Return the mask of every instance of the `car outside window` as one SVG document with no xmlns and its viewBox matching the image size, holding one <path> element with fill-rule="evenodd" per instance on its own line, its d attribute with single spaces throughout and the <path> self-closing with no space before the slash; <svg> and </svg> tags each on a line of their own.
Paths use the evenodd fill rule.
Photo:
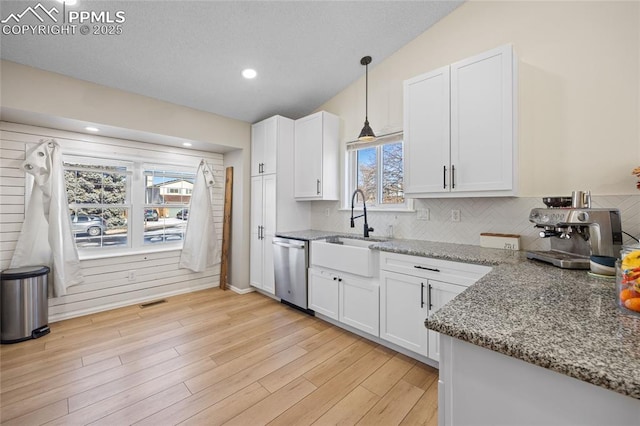
<svg viewBox="0 0 640 426">
<path fill-rule="evenodd" d="M 143 245 L 181 242 L 184 238 L 188 219 L 188 208 L 191 198 L 191 193 L 196 175 L 192 172 L 188 172 L 167 168 L 146 168 L 144 172 L 145 210 L 144 238 Z"/>
<path fill-rule="evenodd" d="M 106 164 L 100 161 L 93 161 L 83 162 L 70 160 L 64 162 L 64 171 L 69 210 L 74 238 L 78 248 L 129 247 L 129 228 L 127 219 L 130 213 L 129 192 L 129 172 L 127 164 L 120 163 Z"/>
</svg>

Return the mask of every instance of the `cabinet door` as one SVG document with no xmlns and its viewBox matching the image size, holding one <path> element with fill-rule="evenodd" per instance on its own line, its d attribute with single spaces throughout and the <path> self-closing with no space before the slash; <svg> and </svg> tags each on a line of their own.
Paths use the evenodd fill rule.
<svg viewBox="0 0 640 426">
<path fill-rule="evenodd" d="M 311 268 L 308 270 L 309 282 L 309 308 L 332 319 L 339 320 L 339 287 L 336 275 L 320 269 Z"/>
<path fill-rule="evenodd" d="M 322 169 L 323 147 L 323 117 L 321 113 L 317 113 L 312 115 L 295 121 L 294 167 L 295 171 L 294 176 L 295 198 L 321 198 L 322 194 Z"/>
<path fill-rule="evenodd" d="M 379 336 L 379 287 L 377 282 L 369 282 L 348 277 L 340 277 L 339 281 L 340 297 L 339 321 L 375 336 Z"/>
<path fill-rule="evenodd" d="M 263 242 L 262 238 L 263 215 L 263 176 L 251 177 L 251 213 L 250 268 L 250 284 L 255 287 L 262 288 L 263 284 Z"/>
<path fill-rule="evenodd" d="M 404 82 L 404 109 L 405 113 L 404 126 L 405 174 L 405 193 L 436 193 L 449 191 L 450 139 L 449 67 L 446 66 Z"/>
<path fill-rule="evenodd" d="M 429 280 L 427 286 L 428 315 L 431 315 L 437 311 L 463 291 L 466 287 L 446 283 L 433 280 Z M 428 357 L 436 361 L 439 361 L 440 355 L 440 334 L 434 331 L 428 329 Z"/>
<path fill-rule="evenodd" d="M 276 229 L 276 174 L 271 174 L 262 176 L 262 186 L 263 204 L 262 208 L 263 226 L 262 234 L 263 252 L 263 285 L 262 289 L 270 293 L 275 294 L 275 282 L 273 258 L 273 247 L 272 242 Z"/>
<path fill-rule="evenodd" d="M 269 174 L 276 173 L 277 144 L 278 138 L 278 122 L 279 118 L 276 116 L 264 121 L 265 125 L 265 135 L 263 157 L 263 165 L 262 172 L 265 174 Z"/>
<path fill-rule="evenodd" d="M 452 191 L 474 191 L 511 190 L 513 186 L 513 58 L 511 46 L 504 46 L 451 65 L 451 145 Z"/>
<path fill-rule="evenodd" d="M 427 355 L 427 330 L 424 324 L 427 314 L 425 289 L 427 280 L 407 275 L 390 272 L 382 270 L 380 277 L 380 337 L 390 342 L 422 355 Z"/>
<path fill-rule="evenodd" d="M 256 123 L 252 125 L 251 138 L 251 176 L 256 176 L 260 175 L 262 169 L 261 164 L 264 163 L 266 141 L 267 137 L 267 127 L 266 122 L 262 121 L 263 122 Z"/>
</svg>

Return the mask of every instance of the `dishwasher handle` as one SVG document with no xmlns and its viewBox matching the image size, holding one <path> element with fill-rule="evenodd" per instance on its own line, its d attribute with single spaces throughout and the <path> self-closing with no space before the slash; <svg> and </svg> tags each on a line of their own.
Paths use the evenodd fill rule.
<svg viewBox="0 0 640 426">
<path fill-rule="evenodd" d="M 273 245 L 284 247 L 287 248 L 304 249 L 305 247 L 304 243 L 298 244 L 293 243 L 295 244 L 286 243 L 274 240 L 272 242 Z"/>
</svg>

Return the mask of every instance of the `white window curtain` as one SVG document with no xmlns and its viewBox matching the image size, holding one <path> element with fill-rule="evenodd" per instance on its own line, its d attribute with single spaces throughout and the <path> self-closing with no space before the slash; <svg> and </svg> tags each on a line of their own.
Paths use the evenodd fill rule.
<svg viewBox="0 0 640 426">
<path fill-rule="evenodd" d="M 220 259 L 216 233 L 214 223 L 212 201 L 212 192 L 215 182 L 212 168 L 202 159 L 197 171 L 190 202 L 188 222 L 179 267 L 189 269 L 195 272 L 202 272 L 208 267 L 220 263 Z"/>
<path fill-rule="evenodd" d="M 73 238 L 65 184 L 61 148 L 55 140 L 41 140 L 40 144 L 28 151 L 22 166 L 25 171 L 33 176 L 34 183 L 21 232 L 10 265 L 11 269 L 25 266 L 46 265 L 52 268 L 52 282 L 49 286 L 49 295 L 55 297 L 66 295 L 68 287 L 83 282 L 77 249 Z"/>
</svg>

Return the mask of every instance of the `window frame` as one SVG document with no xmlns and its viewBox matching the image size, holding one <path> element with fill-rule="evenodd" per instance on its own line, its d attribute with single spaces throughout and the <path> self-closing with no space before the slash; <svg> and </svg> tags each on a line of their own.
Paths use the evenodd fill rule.
<svg viewBox="0 0 640 426">
<path fill-rule="evenodd" d="M 93 254 L 97 252 L 114 253 L 132 249 L 132 235 L 130 222 L 133 211 L 133 205 L 132 201 L 133 197 L 134 165 L 134 161 L 109 159 L 105 158 L 63 153 L 63 171 L 84 171 L 102 173 L 108 172 L 108 170 L 102 169 L 99 166 L 110 167 L 121 167 L 125 168 L 125 172 L 115 172 L 126 176 L 125 191 L 125 202 L 116 204 L 95 203 L 91 204 L 77 203 L 67 199 L 69 209 L 76 211 L 89 208 L 102 209 L 126 209 L 128 213 L 126 226 L 127 230 L 126 237 L 126 245 L 115 247 L 78 247 L 76 243 L 76 234 L 72 235 L 74 242 L 78 251 L 79 255 L 89 254 Z M 66 166 L 67 163 L 82 164 L 89 166 L 88 168 L 70 166 Z M 98 166 L 92 169 L 91 166 Z"/>
<path fill-rule="evenodd" d="M 184 164 L 169 163 L 161 161 L 150 161 L 134 157 L 122 159 L 122 157 L 112 159 L 108 156 L 94 155 L 85 155 L 75 152 L 63 152 L 63 163 L 71 162 L 81 164 L 109 166 L 118 166 L 127 165 L 126 197 L 127 205 L 104 205 L 104 208 L 127 208 L 129 213 L 127 219 L 127 245 L 115 247 L 98 247 L 82 248 L 76 246 L 81 260 L 115 257 L 139 253 L 146 253 L 181 250 L 184 240 L 151 244 L 144 244 L 145 222 L 145 209 L 149 208 L 145 198 L 145 170 L 160 170 L 193 174 L 195 179 L 196 167 Z M 91 204 L 92 207 L 100 208 L 103 204 Z M 69 203 L 70 207 L 74 203 Z"/>
<path fill-rule="evenodd" d="M 142 193 L 138 207 L 143 207 L 139 213 L 143 224 L 146 223 L 145 216 L 145 210 L 150 209 L 155 209 L 163 207 L 170 206 L 181 209 L 189 209 L 191 198 L 189 198 L 189 203 L 173 204 L 168 204 L 146 203 L 146 180 L 147 172 L 172 172 L 178 174 L 186 174 L 193 175 L 194 184 L 197 170 L 189 167 L 171 164 L 153 163 L 145 162 L 140 164 L 141 169 L 140 173 L 142 184 L 140 186 Z M 172 247 L 176 249 L 182 249 L 184 240 L 178 242 L 148 243 L 144 244 L 144 234 L 145 230 L 143 225 L 137 241 L 140 241 L 141 246 L 145 248 L 158 247 Z M 191 197 L 191 194 L 186 194 L 178 193 L 179 196 L 188 195 Z M 185 233 L 188 222 L 188 218 L 185 222 Z"/>
<path fill-rule="evenodd" d="M 405 149 L 403 132 L 396 132 L 379 137 L 373 142 L 365 143 L 361 143 L 357 141 L 347 142 L 345 152 L 345 192 L 344 209 L 351 209 L 351 198 L 353 193 L 358 186 L 358 171 L 357 156 L 358 150 L 372 147 L 376 147 L 376 164 L 377 170 L 376 177 L 377 189 L 376 200 L 379 201 L 375 204 L 367 204 L 367 210 L 392 211 L 413 211 L 413 200 L 408 198 L 404 193 L 404 203 L 383 203 L 379 202 L 383 199 L 383 180 L 382 176 L 383 162 L 382 147 L 384 145 L 402 142 L 403 150 L 403 182 L 404 184 L 405 156 Z M 356 203 L 354 203 L 354 209 L 362 209 L 363 205 L 361 197 L 357 197 Z"/>
</svg>

